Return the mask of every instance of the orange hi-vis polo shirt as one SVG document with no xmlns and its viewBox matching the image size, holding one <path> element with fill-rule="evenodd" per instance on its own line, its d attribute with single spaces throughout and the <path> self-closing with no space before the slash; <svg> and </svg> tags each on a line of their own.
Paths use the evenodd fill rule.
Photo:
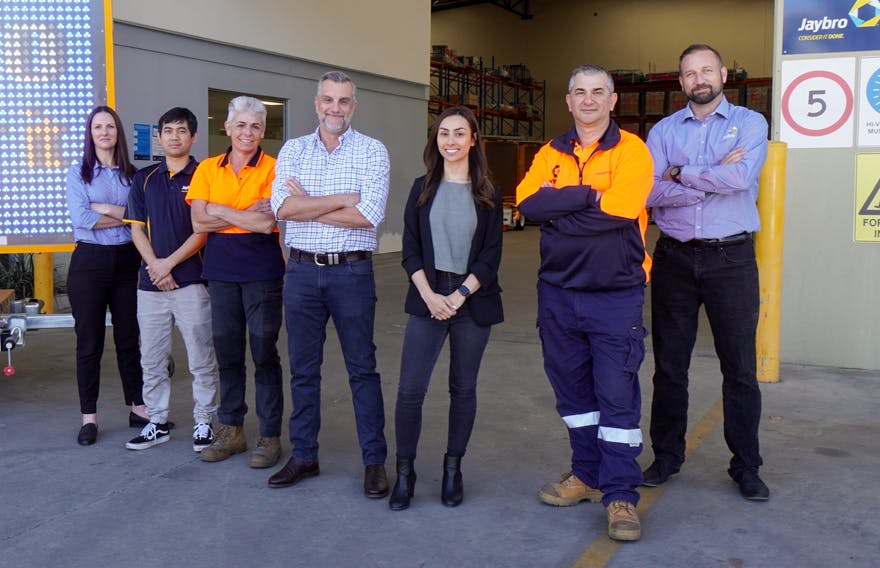
<svg viewBox="0 0 880 568">
<path fill-rule="evenodd" d="M 203 277 L 208 280 L 240 282 L 264 280 L 279 278 L 284 274 L 284 263 L 279 241 L 277 229 L 269 235 L 252 232 L 236 226 L 209 233 L 205 247 Z M 233 171 L 229 158 L 230 149 L 226 153 L 208 158 L 200 163 L 193 176 L 185 199 L 189 205 L 196 199 L 227 206 L 239 210 L 245 210 L 261 199 L 270 198 L 276 160 L 259 149 L 253 157 L 237 174 Z"/>
</svg>

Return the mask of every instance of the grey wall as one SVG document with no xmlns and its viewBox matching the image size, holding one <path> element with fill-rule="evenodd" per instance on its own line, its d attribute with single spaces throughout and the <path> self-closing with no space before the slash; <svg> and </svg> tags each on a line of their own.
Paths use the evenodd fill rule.
<svg viewBox="0 0 880 568">
<path fill-rule="evenodd" d="M 855 154 L 870 152 L 867 148 L 859 148 L 788 149 L 787 164 L 783 272 L 781 355 L 784 361 L 866 369 L 880 369 L 880 326 L 873 307 L 880 279 L 880 244 L 853 242 L 853 225 L 855 170 Z"/>
<path fill-rule="evenodd" d="M 287 137 L 292 138 L 312 131 L 318 126 L 313 104 L 317 77 L 334 66 L 240 48 L 129 25 L 117 23 L 114 28 L 116 68 L 116 106 L 127 128 L 126 134 L 131 138 L 133 123 L 154 123 L 165 110 L 174 106 L 186 106 L 196 114 L 201 129 L 208 125 L 208 88 L 252 93 L 287 99 Z M 391 163 L 391 182 L 385 221 L 379 228 L 379 250 L 384 253 L 399 250 L 403 226 L 402 211 L 412 180 L 422 172 L 421 156 L 426 134 L 427 86 L 346 69 L 357 85 L 359 106 L 352 125 L 358 130 L 383 142 L 389 151 Z M 205 159 L 207 152 L 207 131 L 192 150 L 197 159 Z M 149 162 L 137 162 L 141 167 Z"/>
</svg>

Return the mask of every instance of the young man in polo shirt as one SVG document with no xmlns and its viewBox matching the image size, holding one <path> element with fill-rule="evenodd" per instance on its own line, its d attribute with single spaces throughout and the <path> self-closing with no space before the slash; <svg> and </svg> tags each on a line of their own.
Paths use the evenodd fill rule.
<svg viewBox="0 0 880 568">
<path fill-rule="evenodd" d="M 126 444 L 127 449 L 142 450 L 168 441 L 170 429 L 168 419 L 171 386 L 167 362 L 171 354 L 173 327 L 177 325 L 186 346 L 194 400 L 193 450 L 200 451 L 213 441 L 212 421 L 217 409 L 216 399 L 218 380 L 212 340 L 210 298 L 202 276 L 201 250 L 206 240 L 206 235 L 194 233 L 185 196 L 198 163 L 189 153 L 197 135 L 197 119 L 189 109 L 176 107 L 163 114 L 159 121 L 159 138 L 166 158 L 140 170 L 134 177 L 125 218 L 131 224 L 132 238 L 143 260 L 140 272 L 137 313 L 141 336 L 141 363 L 144 375 L 143 394 L 150 420 L 138 436 Z"/>
<path fill-rule="evenodd" d="M 248 465 L 255 468 L 274 467 L 280 456 L 280 436 L 283 407 L 282 370 L 276 344 L 282 320 L 282 293 L 284 266 L 275 219 L 269 203 L 275 172 L 275 159 L 263 153 L 259 145 L 265 131 L 266 110 L 263 104 L 253 97 L 241 96 L 231 100 L 225 128 L 232 144 L 226 153 L 206 159 L 199 165 L 187 194 L 187 201 L 191 203 L 193 228 L 198 233 L 207 235 L 204 257 L 203 277 L 208 280 L 213 309 L 212 318 L 214 344 L 220 373 L 221 396 L 218 417 L 221 424 L 213 443 L 200 454 L 203 461 L 220 461 L 248 449 L 242 426 L 248 409 L 245 400 L 246 375 L 245 346 L 249 344 L 254 365 L 256 410 L 259 418 L 259 440 Z"/>
</svg>

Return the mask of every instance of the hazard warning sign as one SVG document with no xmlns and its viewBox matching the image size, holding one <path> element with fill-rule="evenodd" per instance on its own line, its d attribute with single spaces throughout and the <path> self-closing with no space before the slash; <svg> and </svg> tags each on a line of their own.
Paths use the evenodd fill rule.
<svg viewBox="0 0 880 568">
<path fill-rule="evenodd" d="M 855 242 L 880 242 L 880 154 L 861 154 L 856 156 L 856 172 L 854 238 Z"/>
</svg>

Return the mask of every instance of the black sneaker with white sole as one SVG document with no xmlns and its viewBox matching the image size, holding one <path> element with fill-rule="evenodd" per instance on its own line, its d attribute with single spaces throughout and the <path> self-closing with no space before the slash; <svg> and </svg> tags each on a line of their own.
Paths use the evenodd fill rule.
<svg viewBox="0 0 880 568">
<path fill-rule="evenodd" d="M 214 435 L 211 423 L 197 423 L 193 429 L 193 451 L 200 452 L 212 443 L 214 439 Z"/>
<path fill-rule="evenodd" d="M 170 438 L 170 429 L 168 424 L 159 424 L 150 422 L 143 428 L 138 436 L 126 443 L 126 448 L 132 450 L 143 450 L 159 444 L 167 442 Z"/>
</svg>

